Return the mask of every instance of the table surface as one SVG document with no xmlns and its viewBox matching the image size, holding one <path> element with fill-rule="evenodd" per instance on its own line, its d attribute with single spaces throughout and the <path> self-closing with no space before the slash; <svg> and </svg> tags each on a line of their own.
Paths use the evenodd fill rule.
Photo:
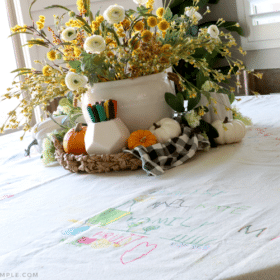
<svg viewBox="0 0 280 280">
<path fill-rule="evenodd" d="M 199 152 L 185 164 L 167 171 L 163 175 L 155 177 L 147 176 L 144 170 L 116 172 L 104 174 L 74 174 L 67 171 L 57 164 L 46 168 L 41 161 L 39 154 L 32 147 L 30 157 L 24 157 L 24 150 L 32 140 L 30 133 L 22 141 L 18 140 L 22 133 L 18 132 L 0 137 L 0 207 L 1 211 L 0 252 L 1 279 L 8 279 L 12 276 L 33 279 L 73 279 L 107 280 L 116 279 L 167 279 L 187 280 L 222 279 L 280 279 L 280 254 L 278 249 L 280 238 L 280 209 L 279 205 L 280 193 L 280 177 L 279 173 L 280 161 L 280 95 L 250 96 L 241 97 L 241 101 L 233 103 L 245 115 L 252 119 L 253 125 L 247 128 L 247 133 L 242 142 L 213 148 L 208 152 Z"/>
</svg>

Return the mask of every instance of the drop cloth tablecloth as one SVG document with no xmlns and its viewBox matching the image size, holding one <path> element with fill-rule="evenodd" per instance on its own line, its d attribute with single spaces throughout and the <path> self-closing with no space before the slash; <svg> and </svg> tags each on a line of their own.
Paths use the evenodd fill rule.
<svg viewBox="0 0 280 280">
<path fill-rule="evenodd" d="M 20 142 L 21 131 L 0 138 L 0 279 L 9 279 L 13 277 L 19 279 L 62 280 L 135 280 L 174 279 L 178 280 L 235 279 L 280 279 L 280 254 L 278 248 L 280 244 L 280 174 L 280 95 L 257 96 L 242 97 L 240 101 L 235 103 L 242 113 L 252 119 L 254 125 L 248 128 L 247 134 L 241 143 L 221 146 L 212 149 L 208 152 L 200 152 L 184 164 L 167 171 L 162 176 L 150 177 L 142 170 L 93 175 L 70 173 L 58 165 L 46 168 L 41 162 L 39 154 L 33 149 L 30 157 L 24 157 L 24 150 L 31 141 L 30 135 Z"/>
</svg>

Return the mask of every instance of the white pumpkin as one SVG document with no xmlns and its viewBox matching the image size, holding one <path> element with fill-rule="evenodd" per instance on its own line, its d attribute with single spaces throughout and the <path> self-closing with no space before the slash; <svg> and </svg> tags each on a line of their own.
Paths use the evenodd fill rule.
<svg viewBox="0 0 280 280">
<path fill-rule="evenodd" d="M 163 118 L 158 122 L 153 124 L 149 129 L 156 137 L 158 142 L 161 143 L 165 143 L 170 139 L 176 137 L 178 137 L 181 133 L 181 129 L 180 125 L 176 120 L 169 118 Z"/>
<path fill-rule="evenodd" d="M 216 104 L 212 101 L 208 106 L 209 101 L 208 100 L 204 94 L 201 95 L 201 99 L 197 106 L 195 107 L 204 106 L 208 107 L 209 111 L 202 117 L 203 120 L 209 123 L 211 123 L 217 120 L 225 121 L 224 120 L 227 116 L 229 120 L 233 119 L 233 115 L 231 110 L 226 110 L 226 107 L 231 108 L 231 105 L 227 94 L 211 92 L 210 94 L 212 98 L 216 100 L 218 104 Z M 214 108 L 216 108 L 217 112 L 217 114 L 215 113 Z"/>
<path fill-rule="evenodd" d="M 239 120 L 235 120 L 229 121 L 228 122 L 227 117 L 224 122 L 218 120 L 212 123 L 212 126 L 218 131 L 219 135 L 219 137 L 215 138 L 214 139 L 217 144 L 227 144 L 239 142 L 242 140 L 246 133 L 246 127 L 243 122 Z"/>
</svg>

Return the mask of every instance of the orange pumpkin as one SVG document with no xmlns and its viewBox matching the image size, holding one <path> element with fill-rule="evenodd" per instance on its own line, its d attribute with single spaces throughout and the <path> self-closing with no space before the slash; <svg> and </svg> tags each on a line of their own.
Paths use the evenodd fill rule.
<svg viewBox="0 0 280 280">
<path fill-rule="evenodd" d="M 145 147 L 147 147 L 149 146 L 157 143 L 157 139 L 155 135 L 153 134 L 148 130 L 138 130 L 134 132 L 133 132 L 128 139 L 128 147 L 129 149 L 133 149 L 138 146 L 141 145 Z"/>
<path fill-rule="evenodd" d="M 75 128 L 70 129 L 65 135 L 63 139 L 63 147 L 65 152 L 77 155 L 82 154 L 87 154 L 85 147 L 85 142 L 84 140 L 87 127 L 82 125 L 81 123 L 78 123 Z"/>
</svg>

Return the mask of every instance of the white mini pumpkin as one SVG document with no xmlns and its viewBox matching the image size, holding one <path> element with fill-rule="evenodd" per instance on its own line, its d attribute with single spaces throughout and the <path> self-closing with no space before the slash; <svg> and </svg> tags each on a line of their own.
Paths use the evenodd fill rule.
<svg viewBox="0 0 280 280">
<path fill-rule="evenodd" d="M 218 131 L 219 135 L 219 137 L 215 138 L 214 139 L 217 144 L 227 144 L 239 142 L 242 140 L 246 133 L 246 127 L 242 121 L 238 120 L 234 120 L 230 121 L 226 118 L 224 122 L 218 120 L 212 123 L 212 126 Z"/>
<path fill-rule="evenodd" d="M 163 118 L 158 122 L 153 124 L 149 129 L 156 137 L 158 142 L 161 143 L 165 143 L 170 139 L 176 137 L 178 137 L 181 133 L 181 129 L 180 125 L 176 120 L 169 118 Z"/>
</svg>

